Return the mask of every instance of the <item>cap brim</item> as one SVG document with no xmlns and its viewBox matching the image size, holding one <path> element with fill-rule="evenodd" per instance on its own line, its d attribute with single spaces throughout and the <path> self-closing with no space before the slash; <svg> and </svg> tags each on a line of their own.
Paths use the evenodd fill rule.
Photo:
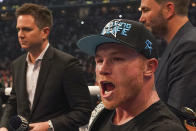
<svg viewBox="0 0 196 131">
<path fill-rule="evenodd" d="M 114 43 L 112 42 L 117 43 L 118 43 L 120 42 L 116 40 L 102 35 L 92 35 L 85 37 L 81 39 L 77 42 L 77 46 L 84 52 L 85 52 L 90 55 L 94 55 L 93 56 L 95 55 L 96 47 L 104 43 Z"/>
</svg>

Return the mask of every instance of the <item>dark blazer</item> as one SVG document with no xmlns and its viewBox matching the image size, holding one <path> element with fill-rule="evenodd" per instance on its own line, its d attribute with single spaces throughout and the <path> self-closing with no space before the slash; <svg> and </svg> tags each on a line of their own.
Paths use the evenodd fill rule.
<svg viewBox="0 0 196 131">
<path fill-rule="evenodd" d="M 177 33 L 173 39 L 168 45 L 159 62 L 159 65 L 157 70 L 155 74 L 156 86 L 156 87 L 158 94 L 163 101 L 179 109 L 180 109 L 185 106 L 194 109 L 196 112 L 196 28 L 192 26 L 191 22 L 187 22 Z"/>
<path fill-rule="evenodd" d="M 12 66 L 13 80 L 13 88 L 5 111 L 1 122 L 1 126 L 8 126 L 8 123 L 10 116 L 16 113 L 28 119 L 30 123 L 47 121 L 50 120 L 52 121 L 55 131 L 73 131 L 78 130 L 78 127 L 88 123 L 90 117 L 91 111 L 90 94 L 84 78 L 83 72 L 79 63 L 75 58 L 70 55 L 51 47 L 49 47 L 46 52 L 43 58 L 37 82 L 37 86 L 33 103 L 32 110 L 30 110 L 29 105 L 28 94 L 26 88 L 26 73 L 27 65 L 26 58 L 27 54 L 23 55 L 13 62 Z"/>
</svg>

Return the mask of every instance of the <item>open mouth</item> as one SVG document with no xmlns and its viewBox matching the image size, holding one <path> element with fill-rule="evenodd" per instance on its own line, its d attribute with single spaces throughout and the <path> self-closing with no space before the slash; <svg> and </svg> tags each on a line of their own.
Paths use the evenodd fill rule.
<svg viewBox="0 0 196 131">
<path fill-rule="evenodd" d="M 107 95 L 112 94 L 110 93 L 114 90 L 115 86 L 112 82 L 106 81 L 101 81 L 100 83 L 102 90 L 103 95 Z"/>
</svg>

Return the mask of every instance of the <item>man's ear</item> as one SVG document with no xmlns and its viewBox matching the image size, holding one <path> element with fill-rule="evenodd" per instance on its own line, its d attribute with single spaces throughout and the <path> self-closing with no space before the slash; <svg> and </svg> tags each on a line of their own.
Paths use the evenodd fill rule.
<svg viewBox="0 0 196 131">
<path fill-rule="evenodd" d="M 158 60 L 154 58 L 150 58 L 152 59 L 148 59 L 146 62 L 144 73 L 144 76 L 149 77 L 151 77 L 155 72 L 157 68 L 158 64 Z"/>
<path fill-rule="evenodd" d="M 49 35 L 50 31 L 50 28 L 48 27 L 44 27 L 42 30 L 42 35 L 43 39 L 47 39 Z"/>
<path fill-rule="evenodd" d="M 167 3 L 163 3 L 162 9 L 163 17 L 168 20 L 169 19 L 170 19 L 176 14 L 175 9 L 175 4 L 172 2 L 165 2 Z"/>
</svg>

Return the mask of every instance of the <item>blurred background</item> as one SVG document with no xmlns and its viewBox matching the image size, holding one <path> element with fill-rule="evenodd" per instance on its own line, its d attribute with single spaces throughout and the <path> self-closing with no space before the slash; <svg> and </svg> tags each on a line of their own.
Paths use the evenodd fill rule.
<svg viewBox="0 0 196 131">
<path fill-rule="evenodd" d="M 140 4 L 140 0 L 0 0 L 0 87 L 11 87 L 11 83 L 12 79 L 10 71 L 10 63 L 19 56 L 25 52 L 20 47 L 17 38 L 16 24 L 16 20 L 14 16 L 15 9 L 24 3 L 35 3 L 47 6 L 48 8 L 52 10 L 54 18 L 54 25 L 51 31 L 50 38 L 50 44 L 57 48 L 61 50 L 69 53 L 78 58 L 83 66 L 84 71 L 86 72 L 86 76 L 88 80 L 88 85 L 94 85 L 94 63 L 93 58 L 89 56 L 82 52 L 77 48 L 76 43 L 79 39 L 87 35 L 92 34 L 99 34 L 106 23 L 113 19 L 120 18 L 130 19 L 139 21 L 138 20 L 141 14 L 141 13 L 138 9 Z M 192 0 L 190 6 L 189 17 L 193 25 L 196 25 L 196 0 Z M 159 51 L 160 56 L 165 48 L 165 44 L 160 44 Z"/>
</svg>

